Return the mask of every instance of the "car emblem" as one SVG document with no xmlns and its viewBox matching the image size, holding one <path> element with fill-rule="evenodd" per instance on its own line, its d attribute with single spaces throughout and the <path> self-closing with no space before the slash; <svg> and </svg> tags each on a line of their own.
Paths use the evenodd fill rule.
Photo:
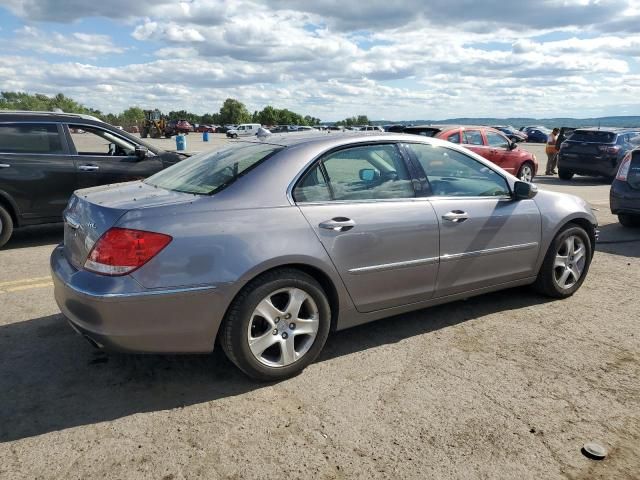
<svg viewBox="0 0 640 480">
<path fill-rule="evenodd" d="M 87 227 L 95 230 L 96 228 L 96 224 L 92 222 L 89 222 L 87 225 Z"/>
</svg>

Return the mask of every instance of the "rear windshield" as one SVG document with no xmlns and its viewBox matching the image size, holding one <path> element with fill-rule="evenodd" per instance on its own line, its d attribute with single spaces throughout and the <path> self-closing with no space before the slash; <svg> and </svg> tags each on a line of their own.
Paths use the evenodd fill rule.
<svg viewBox="0 0 640 480">
<path fill-rule="evenodd" d="M 616 137 L 615 133 L 611 132 L 592 130 L 575 130 L 568 139 L 572 141 L 583 142 L 606 143 L 611 143 L 615 142 Z"/>
<path fill-rule="evenodd" d="M 420 135 L 428 137 L 433 137 L 438 133 L 441 131 L 439 129 L 427 128 L 420 128 L 422 127 L 414 128 L 409 127 L 404 129 L 404 133 L 407 133 L 416 135 Z"/>
<path fill-rule="evenodd" d="M 241 143 L 227 146 L 211 152 L 202 153 L 180 162 L 144 180 L 147 184 L 169 190 L 195 194 L 208 195 L 219 192 L 284 147 L 275 145 L 250 143 Z"/>
</svg>

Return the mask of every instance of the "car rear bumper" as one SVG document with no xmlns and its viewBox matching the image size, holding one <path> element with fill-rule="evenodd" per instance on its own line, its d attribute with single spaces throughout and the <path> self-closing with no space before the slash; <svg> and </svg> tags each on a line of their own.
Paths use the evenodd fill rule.
<svg viewBox="0 0 640 480">
<path fill-rule="evenodd" d="M 606 157 L 599 158 L 595 158 L 591 156 L 570 156 L 561 152 L 558 155 L 558 168 L 570 171 L 576 174 L 611 177 L 616 175 L 618 169 L 619 159 Z"/>
<path fill-rule="evenodd" d="M 94 345 L 107 350 L 136 353 L 205 353 L 213 350 L 215 337 L 226 308 L 223 290 L 215 286 L 204 286 L 158 290 L 143 289 L 131 276 L 109 277 L 75 269 L 65 257 L 62 246 L 58 246 L 51 255 L 50 264 L 54 286 L 54 295 L 59 308 L 75 330 L 87 338 Z"/>
<path fill-rule="evenodd" d="M 640 214 L 640 190 L 631 188 L 628 183 L 617 180 L 613 181 L 610 191 L 610 209 L 613 214 L 625 213 L 630 214 Z"/>
</svg>

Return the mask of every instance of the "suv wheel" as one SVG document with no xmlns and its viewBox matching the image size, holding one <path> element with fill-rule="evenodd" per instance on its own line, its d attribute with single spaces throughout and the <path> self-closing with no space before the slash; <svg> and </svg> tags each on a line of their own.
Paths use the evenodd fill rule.
<svg viewBox="0 0 640 480">
<path fill-rule="evenodd" d="M 574 294 L 582 284 L 588 272 L 592 256 L 592 247 L 590 239 L 586 231 L 580 226 L 573 224 L 569 224 L 560 230 L 550 245 L 536 280 L 533 285 L 536 290 L 545 295 L 556 298 L 565 298 Z"/>
<path fill-rule="evenodd" d="M 248 375 L 258 380 L 271 381 L 287 378 L 299 373 L 317 357 L 326 342 L 330 327 L 331 310 L 325 293 L 316 280 L 301 271 L 287 268 L 266 273 L 247 284 L 233 302 L 220 330 L 220 342 L 229 359 Z"/>
<path fill-rule="evenodd" d="M 636 227 L 640 227 L 640 215 L 626 214 L 618 214 L 619 223 L 625 227 L 632 228 Z"/>
<path fill-rule="evenodd" d="M 13 221 L 8 211 L 0 205 L 0 247 L 4 246 L 10 238 L 13 232 Z"/>
<path fill-rule="evenodd" d="M 565 169 L 559 168 L 558 171 L 558 175 L 560 179 L 565 180 L 570 180 L 574 177 L 574 173 L 570 171 Z"/>
<path fill-rule="evenodd" d="M 534 177 L 534 167 L 532 163 L 527 161 L 522 164 L 518 172 L 517 177 L 522 181 L 530 183 Z"/>
</svg>

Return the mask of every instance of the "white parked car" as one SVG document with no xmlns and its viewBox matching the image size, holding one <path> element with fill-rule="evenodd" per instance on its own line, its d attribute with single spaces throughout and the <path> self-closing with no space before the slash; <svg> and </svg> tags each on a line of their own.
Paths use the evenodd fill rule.
<svg viewBox="0 0 640 480">
<path fill-rule="evenodd" d="M 237 138 L 240 136 L 251 136 L 256 135 L 262 124 L 253 123 L 251 124 L 239 124 L 235 129 L 230 129 L 226 132 L 226 136 L 232 138 Z"/>
<path fill-rule="evenodd" d="M 365 126 L 360 129 L 363 131 L 369 131 L 380 132 L 384 132 L 384 129 L 380 126 Z"/>
</svg>

